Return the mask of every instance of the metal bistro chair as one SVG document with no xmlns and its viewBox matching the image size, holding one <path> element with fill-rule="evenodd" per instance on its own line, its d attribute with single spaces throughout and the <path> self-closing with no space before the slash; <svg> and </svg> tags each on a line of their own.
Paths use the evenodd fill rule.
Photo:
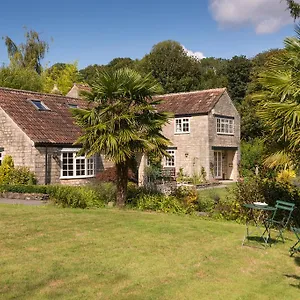
<svg viewBox="0 0 300 300">
<path fill-rule="evenodd" d="M 291 228 L 291 229 L 295 234 L 298 240 L 290 249 L 290 256 L 293 256 L 294 253 L 299 252 L 300 252 L 300 228 L 292 227 Z"/>
<path fill-rule="evenodd" d="M 276 240 L 280 237 L 283 243 L 285 242 L 283 235 L 283 232 L 287 227 L 289 223 L 292 216 L 293 211 L 295 208 L 295 204 L 293 203 L 278 200 L 276 203 L 275 207 L 276 209 L 273 214 L 271 218 L 266 220 L 264 226 L 265 224 L 265 230 L 262 236 L 269 235 L 266 237 L 269 241 L 270 237 L 270 231 L 273 227 L 274 228 L 278 230 L 278 234 L 276 238 Z"/>
</svg>

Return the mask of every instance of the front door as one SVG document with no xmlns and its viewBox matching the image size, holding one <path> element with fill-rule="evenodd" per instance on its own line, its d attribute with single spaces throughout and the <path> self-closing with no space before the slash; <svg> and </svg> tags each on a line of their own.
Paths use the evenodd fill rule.
<svg viewBox="0 0 300 300">
<path fill-rule="evenodd" d="M 215 151 L 214 154 L 214 178 L 218 179 L 222 179 L 222 151 Z"/>
</svg>

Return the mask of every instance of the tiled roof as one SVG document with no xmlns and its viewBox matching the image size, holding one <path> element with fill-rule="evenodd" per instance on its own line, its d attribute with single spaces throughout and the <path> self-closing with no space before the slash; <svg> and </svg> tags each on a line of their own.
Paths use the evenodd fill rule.
<svg viewBox="0 0 300 300">
<path fill-rule="evenodd" d="M 74 104 L 81 108 L 87 108 L 88 106 L 86 101 L 79 99 L 50 94 L 46 94 L 12 89 L 4 88 L 0 88 L 0 106 L 34 143 L 73 144 L 80 135 L 81 131 L 79 127 L 75 125 L 68 104 Z M 38 111 L 30 101 L 30 99 L 40 100 L 51 110 L 45 111 Z"/>
<path fill-rule="evenodd" d="M 155 96 L 154 99 L 159 99 L 163 100 L 162 103 L 157 106 L 158 111 L 170 112 L 176 115 L 193 114 L 206 113 L 210 112 L 223 94 L 226 90 L 226 88 L 221 88 L 217 89 L 212 89 L 208 90 L 179 93 L 170 94 Z"/>
<path fill-rule="evenodd" d="M 91 87 L 89 85 L 85 84 L 81 84 L 75 83 L 74 86 L 75 86 L 81 91 L 91 92 Z"/>
</svg>

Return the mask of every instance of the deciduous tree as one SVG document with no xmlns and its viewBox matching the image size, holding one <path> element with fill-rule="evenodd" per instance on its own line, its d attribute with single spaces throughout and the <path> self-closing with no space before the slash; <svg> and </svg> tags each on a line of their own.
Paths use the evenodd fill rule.
<svg viewBox="0 0 300 300">
<path fill-rule="evenodd" d="M 49 44 L 45 41 L 41 40 L 39 33 L 33 30 L 26 31 L 25 32 L 25 37 L 26 41 L 18 46 L 16 44 L 10 37 L 6 36 L 4 38 L 9 58 L 12 64 L 20 67 L 33 69 L 40 75 L 42 71 L 42 67 L 41 62 L 47 52 L 49 48 Z"/>
</svg>

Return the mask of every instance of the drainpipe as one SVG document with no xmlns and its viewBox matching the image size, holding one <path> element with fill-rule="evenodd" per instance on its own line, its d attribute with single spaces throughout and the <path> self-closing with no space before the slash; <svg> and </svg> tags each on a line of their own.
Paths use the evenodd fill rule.
<svg viewBox="0 0 300 300">
<path fill-rule="evenodd" d="M 45 150 L 45 185 L 49 184 L 48 183 L 48 149 L 46 145 Z"/>
</svg>

